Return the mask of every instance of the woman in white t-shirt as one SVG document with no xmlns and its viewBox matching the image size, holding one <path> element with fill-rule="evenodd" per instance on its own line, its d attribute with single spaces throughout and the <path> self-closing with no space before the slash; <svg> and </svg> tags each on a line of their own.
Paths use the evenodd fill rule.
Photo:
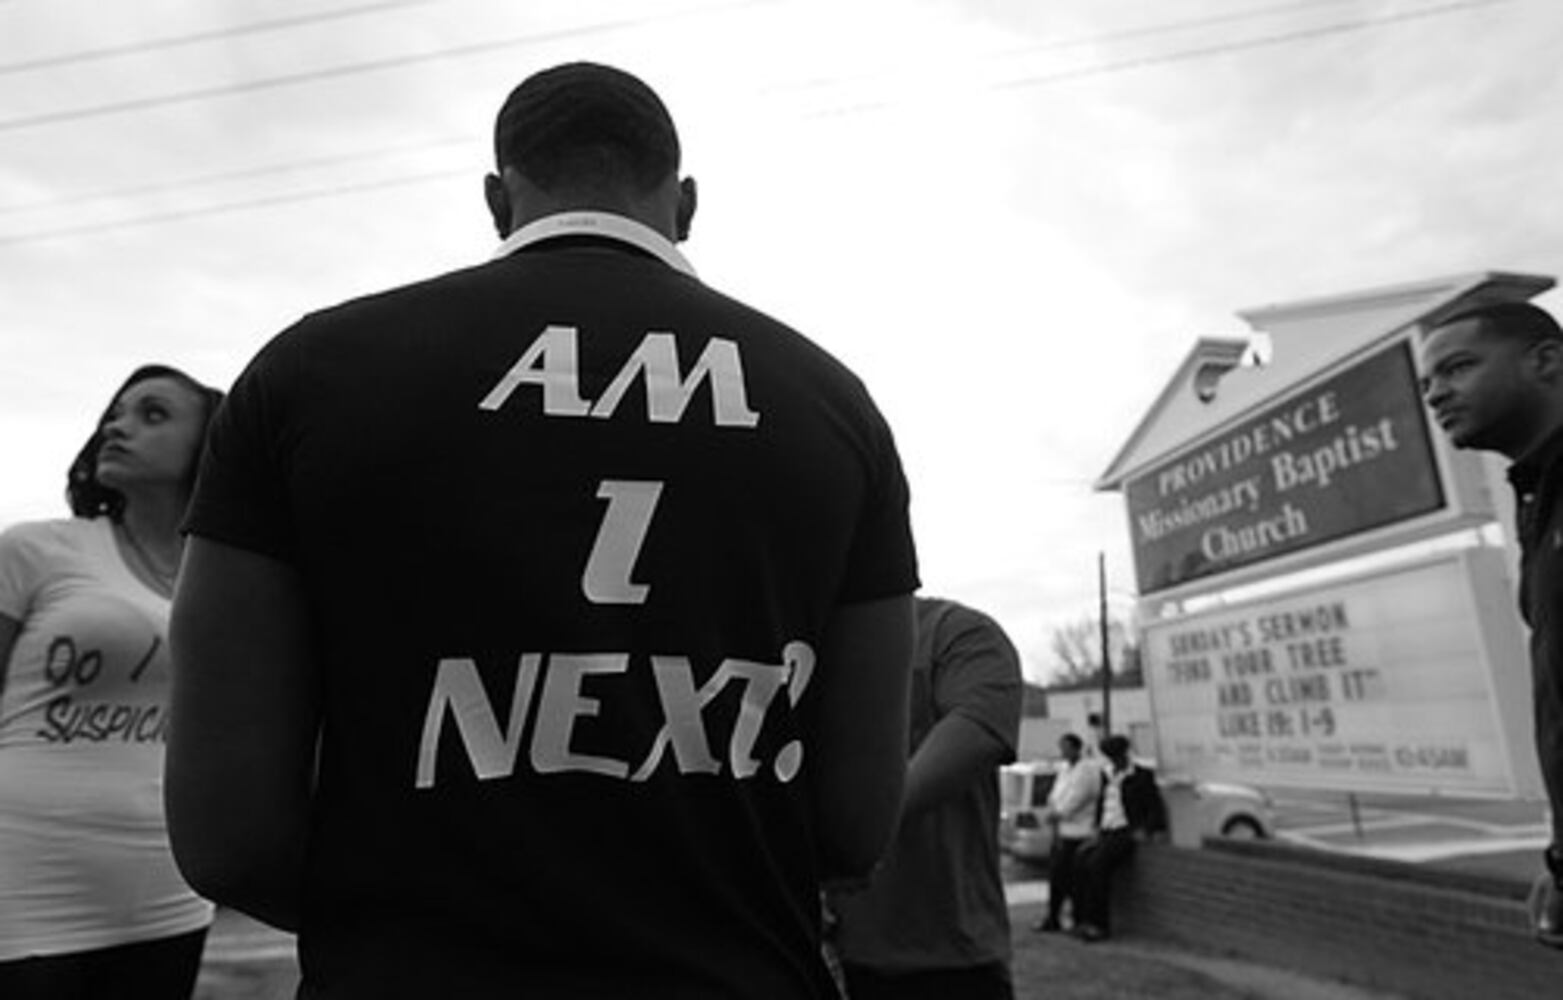
<svg viewBox="0 0 1563 1000">
<path fill-rule="evenodd" d="M 190 496 L 206 427 L 223 395 L 171 367 L 143 366 L 126 379 L 70 468 L 67 493 L 74 518 L 17 524 L 0 534 L 0 998 L 185 998 L 192 994 L 213 909 L 180 878 L 169 848 L 161 798 L 169 667 L 167 623 L 182 541 L 178 529 Z"/>
</svg>

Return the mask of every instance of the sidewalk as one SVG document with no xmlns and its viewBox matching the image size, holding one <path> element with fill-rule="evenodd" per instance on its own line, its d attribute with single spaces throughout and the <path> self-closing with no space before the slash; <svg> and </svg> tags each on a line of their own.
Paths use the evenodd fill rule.
<svg viewBox="0 0 1563 1000">
<path fill-rule="evenodd" d="M 1392 996 L 1242 961 L 1201 954 L 1133 938 L 1086 944 L 1065 935 L 1034 933 L 1028 928 L 1041 915 L 1046 899 L 1045 882 L 1019 882 L 1005 886 L 1011 905 L 1014 947 L 1013 969 L 1017 1000 L 1122 1000 L 1126 998 L 1154 998 L 1158 1000 L 1400 1000 Z M 299 979 L 292 936 L 269 929 L 231 911 L 220 910 L 209 940 L 194 1000 L 292 1000 Z"/>
<path fill-rule="evenodd" d="M 1371 991 L 1334 980 L 1323 980 L 1285 969 L 1186 950 L 1143 939 L 1115 938 L 1090 945 L 1064 934 L 1039 934 L 1029 929 L 1047 907 L 1047 881 L 1020 881 L 1005 885 L 1005 895 L 1010 901 L 1010 925 L 1014 948 L 1013 970 L 1015 1000 L 1117 1000 L 1121 998 L 1153 997 L 1157 1000 L 1405 1000 L 1397 995 Z"/>
<path fill-rule="evenodd" d="M 1154 998 L 1158 1000 L 1404 1000 L 1396 995 L 1372 991 L 1337 981 L 1314 978 L 1283 969 L 1172 947 L 1143 939 L 1127 938 L 1087 944 L 1064 934 L 1039 934 L 1029 928 L 1043 913 L 1047 896 L 1045 883 L 1022 882 L 1008 885 L 1014 952 L 1012 966 L 1017 1000 L 1119 1000 L 1123 998 Z"/>
</svg>

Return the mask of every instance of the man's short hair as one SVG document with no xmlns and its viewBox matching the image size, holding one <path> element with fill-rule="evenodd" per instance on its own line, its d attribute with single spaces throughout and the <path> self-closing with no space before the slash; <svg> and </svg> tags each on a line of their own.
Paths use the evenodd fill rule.
<svg viewBox="0 0 1563 1000">
<path fill-rule="evenodd" d="M 1077 735 L 1073 733 L 1065 733 L 1059 740 L 1060 744 L 1064 744 L 1076 750 L 1082 749 L 1084 745 L 1083 740 Z"/>
<path fill-rule="evenodd" d="M 680 145 L 671 116 L 657 94 L 636 76 L 606 65 L 576 61 L 542 71 L 527 78 L 510 93 L 497 116 L 494 139 L 496 160 L 500 167 L 511 166 L 544 191 L 600 186 L 627 186 L 646 194 L 679 170 Z"/>
<path fill-rule="evenodd" d="M 1509 301 L 1472 306 L 1461 309 L 1439 320 L 1434 329 L 1443 328 L 1462 321 L 1474 321 L 1479 322 L 1482 334 L 1512 340 L 1527 345 L 1546 340 L 1563 341 L 1563 330 L 1551 315 L 1533 303 Z"/>
<path fill-rule="evenodd" d="M 1123 735 L 1116 734 L 1104 738 L 1100 744 L 1100 749 L 1103 754 L 1110 757 L 1116 757 L 1128 754 L 1131 745 L 1129 740 Z"/>
</svg>

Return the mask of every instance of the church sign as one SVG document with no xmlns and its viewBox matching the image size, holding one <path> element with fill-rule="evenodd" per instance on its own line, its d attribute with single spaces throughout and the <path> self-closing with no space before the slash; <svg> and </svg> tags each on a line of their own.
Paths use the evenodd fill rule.
<svg viewBox="0 0 1563 1000">
<path fill-rule="evenodd" d="M 1266 408 L 1260 414 L 1129 481 L 1126 488 L 1139 591 L 1147 594 L 1440 510 L 1445 504 L 1408 344 L 1398 343 Z"/>
<path fill-rule="evenodd" d="M 1146 629 L 1142 650 L 1157 729 L 1159 761 L 1169 770 L 1203 777 L 1301 787 L 1421 793 L 1432 787 L 1469 793 L 1513 794 L 1510 749 L 1497 705 L 1489 658 L 1482 647 L 1468 554 L 1438 556 L 1421 563 L 1154 624 Z"/>
</svg>

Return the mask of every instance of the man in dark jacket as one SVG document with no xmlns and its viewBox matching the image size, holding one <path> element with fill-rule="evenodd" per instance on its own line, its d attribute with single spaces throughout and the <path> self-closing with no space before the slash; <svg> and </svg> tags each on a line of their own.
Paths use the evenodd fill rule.
<svg viewBox="0 0 1563 1000">
<path fill-rule="evenodd" d="M 1515 494 L 1521 562 L 1520 609 L 1530 628 L 1534 723 L 1538 760 L 1551 807 L 1552 839 L 1544 854 L 1545 871 L 1535 881 L 1531 902 L 1534 935 L 1543 943 L 1563 949 L 1563 633 L 1563 400 L 1563 331 L 1549 314 L 1530 303 L 1504 302 L 1463 309 L 1443 319 L 1423 339 L 1420 362 L 1423 399 L 1456 448 L 1498 452 L 1513 461 L 1508 475 Z"/>
<path fill-rule="evenodd" d="M 1100 748 L 1108 763 L 1104 769 L 1099 808 L 1098 834 L 1080 852 L 1074 906 L 1076 917 L 1074 933 L 1084 941 L 1096 941 L 1106 938 L 1110 932 L 1109 899 L 1111 878 L 1114 872 L 1132 858 L 1138 842 L 1163 833 L 1167 828 L 1166 810 L 1153 769 L 1136 764 L 1130 759 L 1128 738 L 1114 734 L 1101 741 Z"/>
</svg>

